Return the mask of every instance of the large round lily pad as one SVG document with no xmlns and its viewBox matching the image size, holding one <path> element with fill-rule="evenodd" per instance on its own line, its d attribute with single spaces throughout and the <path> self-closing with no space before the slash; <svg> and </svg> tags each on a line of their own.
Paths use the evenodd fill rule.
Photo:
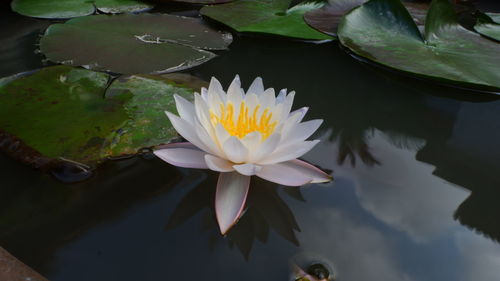
<svg viewBox="0 0 500 281">
<path fill-rule="evenodd" d="M 479 16 L 476 24 L 474 27 L 475 30 L 481 34 L 487 37 L 495 40 L 500 41 L 500 14 L 488 13 L 487 14 L 483 14 Z"/>
<path fill-rule="evenodd" d="M 203 24 L 199 19 L 162 14 L 124 14 L 115 16 L 101 15 L 89 16 L 72 19 L 63 24 L 55 24 L 50 26 L 40 41 L 40 50 L 51 61 L 69 65 L 80 66 L 95 70 L 126 74 L 145 73 L 165 73 L 193 67 L 209 60 L 217 55 L 207 50 L 225 50 L 232 40 L 231 34 L 216 31 Z"/>
<path fill-rule="evenodd" d="M 11 9 L 25 16 L 44 18 L 68 18 L 84 16 L 93 14 L 97 10 L 104 13 L 113 13 L 140 12 L 152 8 L 152 5 L 140 0 L 56 0 L 13 0 L 11 4 Z"/>
<path fill-rule="evenodd" d="M 337 29 L 341 19 L 347 12 L 367 2 L 369 0 L 329 0 L 327 4 L 320 8 L 306 12 L 303 19 L 312 27 L 328 35 L 337 36 Z M 429 6 L 427 3 L 413 2 L 405 2 L 403 3 L 418 25 L 423 25 L 425 21 L 425 16 Z"/>
<path fill-rule="evenodd" d="M 92 166 L 109 157 L 117 157 L 134 154 L 144 148 L 170 142 L 177 134 L 164 114 L 165 110 L 176 111 L 173 96 L 174 92 L 191 100 L 194 90 L 165 78 L 154 76 L 133 76 L 117 79 L 108 87 L 110 76 L 104 73 L 66 66 L 56 66 L 43 69 L 30 75 L 0 84 L 0 130 L 14 136 L 36 152 L 39 157 L 70 160 Z M 36 157 L 28 161 L 37 161 Z"/>
<path fill-rule="evenodd" d="M 239 32 L 249 32 L 270 34 L 306 40 L 327 40 L 332 38 L 313 29 L 306 24 L 303 19 L 303 15 L 308 11 L 316 9 L 324 5 L 323 3 L 301 3 L 289 9 L 292 0 L 241 0 L 230 3 L 203 7 L 200 11 L 202 15 L 225 24 Z"/>
<path fill-rule="evenodd" d="M 389 67 L 422 77 L 434 79 L 467 87 L 477 89 L 498 92 L 500 88 L 500 45 L 460 26 L 453 8 L 447 0 L 433 0 L 426 19 L 424 36 L 420 33 L 419 29 L 408 12 L 399 0 L 371 0 L 347 14 L 341 21 L 338 32 L 341 43 L 357 55 Z"/>
</svg>

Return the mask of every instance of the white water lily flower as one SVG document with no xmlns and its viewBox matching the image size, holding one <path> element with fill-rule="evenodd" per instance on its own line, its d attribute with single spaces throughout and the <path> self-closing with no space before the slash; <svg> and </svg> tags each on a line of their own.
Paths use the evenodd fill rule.
<svg viewBox="0 0 500 281">
<path fill-rule="evenodd" d="M 264 90 L 262 78 L 256 78 L 246 93 L 241 87 L 240 79 L 237 75 L 225 93 L 218 79 L 212 78 L 208 90 L 202 87 L 201 94 L 194 93 L 194 104 L 175 94 L 176 106 L 180 117 L 169 112 L 165 112 L 177 132 L 189 142 L 183 143 L 175 143 L 169 144 L 154 152 L 161 159 L 175 166 L 191 168 L 209 169 L 221 172 L 217 184 L 215 208 L 220 229 L 223 235 L 235 224 L 244 208 L 251 176 L 255 175 L 266 180 L 288 186 L 299 186 L 309 183 L 327 182 L 331 180 L 330 176 L 312 165 L 297 159 L 311 149 L 320 140 L 306 141 L 321 125 L 322 120 L 315 120 L 301 122 L 308 109 L 303 108 L 290 112 L 295 92 L 291 92 L 287 95 L 286 89 L 280 91 L 276 98 L 273 88 Z"/>
</svg>

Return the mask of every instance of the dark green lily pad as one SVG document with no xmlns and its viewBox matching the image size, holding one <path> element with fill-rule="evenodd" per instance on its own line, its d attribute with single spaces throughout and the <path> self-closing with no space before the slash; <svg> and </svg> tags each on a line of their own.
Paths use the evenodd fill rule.
<svg viewBox="0 0 500 281">
<path fill-rule="evenodd" d="M 14 136 L 36 152 L 38 156 L 25 161 L 35 162 L 41 157 L 53 159 L 63 159 L 93 166 L 110 157 L 118 157 L 135 154 L 142 149 L 170 142 L 177 135 L 163 111 L 176 111 L 173 96 L 174 92 L 191 100 L 194 90 L 162 77 L 148 76 L 130 76 L 116 80 L 108 87 L 109 75 L 103 73 L 65 66 L 55 66 L 43 69 L 30 75 L 0 85 L 0 130 Z"/>
<path fill-rule="evenodd" d="M 367 2 L 369 0 L 329 0 L 328 4 L 318 9 L 309 11 L 305 13 L 304 18 L 307 24 L 321 32 L 333 36 L 337 36 L 337 29 L 341 19 L 347 12 Z M 404 2 L 405 6 L 412 16 L 418 25 L 423 25 L 425 21 L 425 17 L 429 6 L 427 3 L 411 2 Z"/>
<path fill-rule="evenodd" d="M 488 14 L 481 14 L 478 18 L 477 22 L 474 28 L 477 32 L 485 36 L 494 40 L 500 41 L 500 14 L 486 13 Z"/>
<path fill-rule="evenodd" d="M 500 24 L 500 13 L 486 13 L 486 15 L 490 17 L 493 21 Z"/>
<path fill-rule="evenodd" d="M 138 12 L 150 9 L 154 6 L 139 0 L 65 0 L 13 0 L 11 4 L 12 10 L 20 14 L 27 16 L 41 18 L 70 18 L 84 16 L 93 14 L 97 10 L 104 13 L 110 13 L 114 14 L 119 13 Z"/>
<path fill-rule="evenodd" d="M 40 50 L 51 61 L 68 65 L 81 66 L 94 70 L 128 74 L 143 73 L 163 73 L 176 71 L 196 66 L 209 60 L 217 55 L 206 50 L 225 50 L 232 40 L 232 36 L 228 33 L 219 32 L 210 28 L 202 23 L 200 19 L 182 17 L 163 14 L 124 14 L 115 16 L 101 15 L 89 16 L 72 19 L 63 24 L 55 24 L 50 26 L 40 41 Z"/>
<path fill-rule="evenodd" d="M 500 45 L 462 27 L 458 23 L 455 11 L 447 0 L 433 0 L 426 19 L 424 36 L 420 33 L 419 29 L 408 12 L 399 0 L 372 0 L 353 10 L 343 18 L 340 24 L 338 33 L 341 43 L 357 55 L 391 68 L 395 69 L 425 78 L 429 78 L 465 87 L 482 90 L 498 92 L 500 88 Z"/>
<path fill-rule="evenodd" d="M 225 24 L 239 32 L 250 32 L 276 35 L 306 40 L 327 40 L 332 38 L 313 29 L 306 24 L 303 19 L 303 15 L 308 11 L 316 9 L 324 5 L 323 3 L 301 3 L 289 9 L 291 0 L 240 0 L 231 3 L 211 6 L 205 6 L 199 11 L 202 15 Z"/>
</svg>

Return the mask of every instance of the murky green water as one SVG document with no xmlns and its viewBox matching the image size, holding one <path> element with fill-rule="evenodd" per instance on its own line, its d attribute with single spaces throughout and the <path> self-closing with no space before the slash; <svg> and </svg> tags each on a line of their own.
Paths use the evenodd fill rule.
<svg viewBox="0 0 500 281">
<path fill-rule="evenodd" d="M 266 86 L 297 91 L 295 107 L 310 106 L 308 118 L 321 118 L 325 120 L 317 136 L 324 141 L 303 158 L 334 172 L 335 183 L 294 188 L 282 187 L 256 180 L 252 181 L 247 213 L 226 239 L 218 233 L 212 208 L 216 177 L 214 172 L 174 168 L 155 158 L 147 157 L 107 163 L 90 180 L 83 183 L 67 185 L 0 155 L 0 245 L 53 281 L 114 280 L 289 280 L 289 261 L 294 260 L 304 263 L 318 261 L 329 264 L 341 281 L 497 281 L 500 275 L 500 177 L 500 101 L 493 96 L 433 85 L 425 82 L 401 77 L 356 61 L 339 48 L 336 42 L 319 45 L 238 37 L 227 52 L 221 52 L 219 57 L 188 72 L 206 80 L 215 75 L 225 86 L 238 73 L 246 88 L 256 75 L 263 77 Z M 41 67 L 41 56 L 33 54 L 39 30 L 47 23 L 11 14 L 5 6 L 1 17 L 0 74 L 4 76 Z"/>
</svg>

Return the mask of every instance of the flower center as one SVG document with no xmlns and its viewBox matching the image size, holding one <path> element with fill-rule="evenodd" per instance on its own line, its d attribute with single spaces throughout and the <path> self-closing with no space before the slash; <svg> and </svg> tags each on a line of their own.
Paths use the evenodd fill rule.
<svg viewBox="0 0 500 281">
<path fill-rule="evenodd" d="M 211 121 L 214 126 L 220 123 L 229 133 L 230 135 L 242 138 L 249 133 L 257 131 L 261 133 L 263 141 L 272 134 L 277 124 L 278 121 L 270 122 L 273 116 L 272 112 L 269 112 L 269 108 L 267 108 L 259 115 L 260 104 L 256 106 L 250 114 L 250 112 L 244 101 L 240 105 L 240 109 L 236 119 L 234 116 L 234 107 L 232 103 L 225 105 L 221 103 L 220 108 L 221 112 L 219 116 L 211 111 L 210 114 Z"/>
</svg>

